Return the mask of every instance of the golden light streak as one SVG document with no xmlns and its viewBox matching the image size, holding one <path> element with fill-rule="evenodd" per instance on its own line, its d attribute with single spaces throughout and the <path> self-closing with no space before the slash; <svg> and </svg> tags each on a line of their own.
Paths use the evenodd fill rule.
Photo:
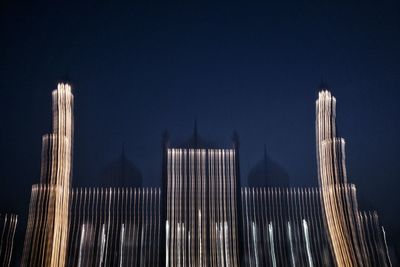
<svg viewBox="0 0 400 267">
<path fill-rule="evenodd" d="M 335 262 L 337 266 L 376 266 L 377 264 L 381 266 L 387 266 L 389 261 L 377 256 L 377 252 L 383 247 L 383 243 L 378 240 L 374 240 L 375 234 L 369 230 L 369 225 L 364 223 L 371 221 L 366 217 L 359 214 L 357 200 L 355 192 L 355 186 L 348 183 L 345 160 L 345 140 L 337 137 L 336 128 L 336 100 L 328 90 L 322 90 L 316 102 L 316 140 L 318 171 L 319 184 L 321 189 L 321 199 L 324 223 L 324 227 L 328 233 L 329 243 L 334 255 Z"/>
<path fill-rule="evenodd" d="M 18 215 L 12 214 L 0 214 L 0 264 L 6 267 L 10 266 L 12 255 L 14 244 L 14 238 L 18 220 Z"/>
<path fill-rule="evenodd" d="M 73 117 L 73 97 L 70 85 L 66 84 L 60 83 L 52 93 L 53 127 L 52 133 L 43 137 L 42 153 L 41 184 L 32 188 L 31 206 L 28 224 L 30 227 L 27 229 L 23 257 L 21 265 L 26 266 L 38 265 L 43 266 L 65 266 L 67 241 L 68 239 L 69 217 L 69 197 L 72 168 Z M 33 239 L 33 243 L 29 242 Z"/>
</svg>

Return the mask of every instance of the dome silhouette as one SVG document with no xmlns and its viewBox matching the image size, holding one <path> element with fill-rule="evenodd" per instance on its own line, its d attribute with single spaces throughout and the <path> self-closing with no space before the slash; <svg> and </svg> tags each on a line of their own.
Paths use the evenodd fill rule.
<svg viewBox="0 0 400 267">
<path fill-rule="evenodd" d="M 265 148 L 264 154 L 264 158 L 257 163 L 250 171 L 248 177 L 248 187 L 289 187 L 290 181 L 289 175 L 283 167 L 276 162 L 271 159 L 267 154 L 266 150 Z"/>
<path fill-rule="evenodd" d="M 140 170 L 135 166 L 133 162 L 128 159 L 125 154 L 124 149 L 122 149 L 121 155 L 104 168 L 100 175 L 98 183 L 104 186 L 111 187 L 142 187 L 142 174 Z"/>
</svg>

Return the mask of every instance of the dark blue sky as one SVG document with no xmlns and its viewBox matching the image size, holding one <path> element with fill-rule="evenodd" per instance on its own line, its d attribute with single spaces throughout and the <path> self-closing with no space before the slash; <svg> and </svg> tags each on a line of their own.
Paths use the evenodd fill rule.
<svg viewBox="0 0 400 267">
<path fill-rule="evenodd" d="M 119 156 L 123 142 L 128 157 L 142 170 L 145 185 L 159 185 L 161 173 L 161 135 L 167 128 L 173 140 L 183 140 L 191 134 L 195 117 L 202 136 L 215 142 L 229 145 L 234 129 L 238 132 L 241 143 L 241 163 L 243 184 L 251 167 L 263 157 L 263 144 L 267 146 L 270 157 L 286 169 L 293 185 L 317 185 L 314 129 L 316 90 L 322 76 L 326 79 L 338 101 L 338 125 L 341 135 L 346 139 L 348 174 L 352 182 L 356 183 L 362 209 L 377 209 L 391 236 L 399 236 L 400 214 L 399 198 L 400 174 L 399 154 L 400 76 L 400 1 L 297 1 L 278 4 L 219 4 L 155 3 L 107 4 L 94 1 L 76 5 L 56 3 L 18 3 L 14 0 L 0 3 L 1 36 L 0 51 L 1 172 L 0 203 L 1 211 L 14 211 L 26 217 L 31 184 L 39 182 L 41 135 L 50 131 L 51 93 L 58 81 L 66 76 L 72 81 L 75 98 L 75 139 L 74 186 L 96 185 L 96 176 L 106 164 Z"/>
</svg>

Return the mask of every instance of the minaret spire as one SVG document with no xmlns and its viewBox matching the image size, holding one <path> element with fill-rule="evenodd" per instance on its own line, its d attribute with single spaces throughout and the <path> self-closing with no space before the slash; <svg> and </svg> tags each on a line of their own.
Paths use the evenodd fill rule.
<svg viewBox="0 0 400 267">
<path fill-rule="evenodd" d="M 326 79 L 323 78 L 325 77 L 322 77 L 319 85 L 317 88 L 318 91 L 327 90 L 329 90 L 330 92 L 331 89 L 326 80 Z"/>
<path fill-rule="evenodd" d="M 264 144 L 264 159 L 265 175 L 266 179 L 267 177 L 268 172 L 267 169 L 268 163 L 267 148 L 266 144 Z"/>
</svg>

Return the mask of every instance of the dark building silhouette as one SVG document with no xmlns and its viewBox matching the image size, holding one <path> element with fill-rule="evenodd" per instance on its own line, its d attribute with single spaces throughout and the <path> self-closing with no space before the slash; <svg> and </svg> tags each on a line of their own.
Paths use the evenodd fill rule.
<svg viewBox="0 0 400 267">
<path fill-rule="evenodd" d="M 266 147 L 264 147 L 264 155 L 263 159 L 256 163 L 256 164 L 250 171 L 248 177 L 248 187 L 289 187 L 290 184 L 290 180 L 289 176 L 283 167 L 273 160 L 268 156 Z"/>
<path fill-rule="evenodd" d="M 143 183 L 142 174 L 141 172 L 132 161 L 127 158 L 124 147 L 117 159 L 113 161 L 104 168 L 100 174 L 98 179 L 96 180 L 100 186 L 111 187 L 141 187 Z"/>
<path fill-rule="evenodd" d="M 194 123 L 193 132 L 191 136 L 186 140 L 182 142 L 171 142 L 171 140 L 169 140 L 169 145 L 174 145 L 172 146 L 177 147 L 185 149 L 197 149 L 218 148 L 222 148 L 213 142 L 201 136 L 199 133 L 197 120 L 195 120 Z"/>
</svg>

